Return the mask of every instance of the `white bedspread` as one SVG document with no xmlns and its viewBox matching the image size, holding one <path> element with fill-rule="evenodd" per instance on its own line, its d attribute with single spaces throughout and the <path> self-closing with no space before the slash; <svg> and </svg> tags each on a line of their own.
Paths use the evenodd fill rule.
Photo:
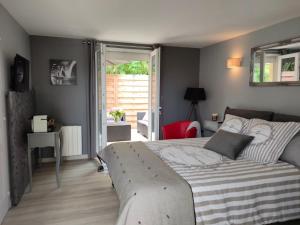
<svg viewBox="0 0 300 225">
<path fill-rule="evenodd" d="M 195 210 L 196 221 L 198 225 L 255 225 L 268 224 L 280 221 L 285 221 L 300 218 L 300 171 L 294 166 L 284 162 L 280 162 L 274 165 L 266 165 L 243 159 L 235 160 L 231 160 L 224 157 L 223 162 L 215 166 L 204 168 L 200 166 L 186 165 L 186 163 L 179 163 L 175 160 L 162 157 L 162 151 L 167 147 L 172 148 L 172 146 L 188 146 L 198 148 L 202 147 L 207 142 L 207 138 L 197 138 L 193 139 L 188 139 L 148 142 L 145 144 L 190 184 L 192 190 Z"/>
<path fill-rule="evenodd" d="M 222 163 L 222 155 L 221 155 L 209 150 L 207 150 L 201 147 L 190 146 L 180 145 L 173 144 L 173 145 L 164 146 L 160 151 L 161 158 L 170 162 L 171 162 L 188 166 L 197 166 L 202 167 L 215 166 L 221 163 Z"/>
</svg>

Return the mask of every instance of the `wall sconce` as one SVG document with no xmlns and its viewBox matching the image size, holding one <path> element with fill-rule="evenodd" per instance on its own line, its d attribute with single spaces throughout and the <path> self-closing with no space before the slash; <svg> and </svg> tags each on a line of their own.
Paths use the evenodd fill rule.
<svg viewBox="0 0 300 225">
<path fill-rule="evenodd" d="M 241 67 L 241 63 L 242 59 L 240 58 L 230 58 L 226 60 L 228 61 L 227 62 L 226 64 L 227 68 L 232 68 Z"/>
</svg>

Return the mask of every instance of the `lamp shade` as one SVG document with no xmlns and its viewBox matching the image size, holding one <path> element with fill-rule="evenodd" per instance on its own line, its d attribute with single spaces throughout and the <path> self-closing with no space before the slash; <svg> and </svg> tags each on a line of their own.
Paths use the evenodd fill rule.
<svg viewBox="0 0 300 225">
<path fill-rule="evenodd" d="M 228 60 L 227 58 L 227 62 L 226 65 L 227 63 L 227 68 L 233 68 L 240 67 L 241 65 L 241 58 L 229 58 Z"/>
<path fill-rule="evenodd" d="M 187 90 L 186 90 L 184 98 L 185 100 L 189 100 L 195 103 L 197 103 L 197 102 L 202 100 L 206 100 L 206 94 L 204 88 L 187 88 Z"/>
</svg>

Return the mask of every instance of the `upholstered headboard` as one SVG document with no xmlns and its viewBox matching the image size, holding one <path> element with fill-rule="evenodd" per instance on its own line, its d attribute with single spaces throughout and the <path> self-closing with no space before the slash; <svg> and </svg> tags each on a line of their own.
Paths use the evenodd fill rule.
<svg viewBox="0 0 300 225">
<path fill-rule="evenodd" d="M 245 109 L 241 109 L 226 107 L 224 115 L 229 114 L 241 117 L 248 119 L 256 118 L 265 120 L 269 121 L 284 122 L 300 122 L 300 116 L 293 115 L 289 115 L 271 112 L 272 111 L 262 111 Z"/>
<path fill-rule="evenodd" d="M 29 181 L 28 171 L 27 150 L 27 133 L 31 130 L 30 121 L 34 113 L 34 98 L 32 92 L 9 92 L 7 98 L 8 131 L 9 152 L 10 166 L 10 177 L 11 195 L 12 205 L 17 205 L 21 199 L 27 185 Z"/>
<path fill-rule="evenodd" d="M 273 112 L 267 111 L 259 111 L 255 110 L 243 109 L 232 108 L 226 107 L 225 111 L 225 115 L 228 114 L 229 114 L 241 117 L 248 119 L 257 118 L 265 120 L 271 121 L 273 117 Z"/>
<path fill-rule="evenodd" d="M 275 113 L 274 112 L 273 121 L 282 122 L 300 122 L 300 116 L 290 115 Z"/>
</svg>

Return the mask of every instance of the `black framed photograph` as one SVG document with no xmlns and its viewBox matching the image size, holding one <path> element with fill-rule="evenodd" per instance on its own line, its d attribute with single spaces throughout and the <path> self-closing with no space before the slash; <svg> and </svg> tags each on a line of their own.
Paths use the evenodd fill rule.
<svg viewBox="0 0 300 225">
<path fill-rule="evenodd" d="M 74 60 L 68 60 L 62 59 L 64 60 L 55 59 L 51 59 L 50 62 L 50 79 L 51 85 L 76 85 L 77 83 L 77 62 Z"/>
<path fill-rule="evenodd" d="M 29 84 L 29 72 L 30 64 L 29 60 L 17 54 L 15 57 L 14 62 L 14 63 L 11 67 L 11 89 L 18 92 L 24 92 L 29 90 L 30 89 Z"/>
</svg>

